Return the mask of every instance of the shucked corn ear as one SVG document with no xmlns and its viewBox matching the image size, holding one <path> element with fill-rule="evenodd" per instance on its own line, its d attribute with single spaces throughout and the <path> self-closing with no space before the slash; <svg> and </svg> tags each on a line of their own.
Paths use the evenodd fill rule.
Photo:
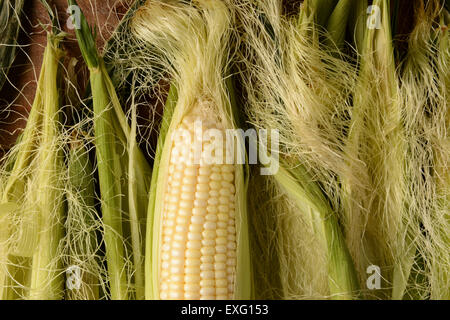
<svg viewBox="0 0 450 320">
<path fill-rule="evenodd" d="M 104 232 L 110 289 L 112 299 L 127 299 L 134 293 L 136 299 L 144 299 L 144 264 L 142 235 L 145 234 L 145 219 L 148 202 L 148 191 L 151 178 L 151 170 L 144 156 L 136 143 L 136 130 L 130 128 L 102 58 L 98 54 L 93 36 L 85 18 L 81 13 L 80 22 L 81 28 L 76 30 L 79 45 L 90 72 L 90 78 L 93 102 L 95 142 L 99 177 L 102 209 L 105 230 Z M 129 246 L 133 256 L 132 270 L 128 273 L 126 263 L 127 259 L 125 239 L 129 237 L 131 242 Z M 76 5 L 76 1 L 68 0 L 69 5 Z M 134 127 L 137 122 L 133 121 Z M 125 218 L 126 213 L 130 216 Z M 132 287 L 128 285 L 134 283 Z"/>
<path fill-rule="evenodd" d="M 248 285 L 251 276 L 248 267 L 237 264 L 249 263 L 245 246 L 247 241 L 245 233 L 246 223 L 240 220 L 245 218 L 245 207 L 243 171 L 234 164 L 210 164 L 202 153 L 200 164 L 195 164 L 194 157 L 195 152 L 192 143 L 184 140 L 172 141 L 170 136 L 166 140 L 159 168 L 154 211 L 152 266 L 153 297 L 163 299 L 233 299 L 237 297 L 249 298 L 249 287 L 240 287 Z M 193 118 L 188 117 L 183 119 L 180 125 L 183 129 L 193 128 Z M 245 245 L 240 254 L 238 262 L 238 245 Z M 204 143 L 202 147 L 207 150 L 212 146 Z M 237 234 L 236 228 L 240 228 L 241 235 Z M 212 122 L 212 128 L 218 129 Z"/>
<path fill-rule="evenodd" d="M 234 129 L 237 125 L 233 116 L 233 109 L 223 76 L 227 59 L 226 52 L 230 35 L 228 30 L 232 20 L 226 5 L 220 1 L 196 1 L 198 7 L 177 2 L 166 4 L 160 1 L 148 1 L 137 13 L 131 25 L 136 36 L 161 51 L 174 66 L 167 65 L 173 78 L 159 137 L 157 154 L 150 198 L 147 233 L 146 272 L 146 299 L 249 299 L 251 295 L 251 279 L 246 209 L 246 182 L 243 166 L 234 161 L 226 165 L 225 153 L 242 151 L 242 142 L 238 137 L 236 145 L 221 145 L 204 138 L 199 132 L 213 132 L 224 137 L 226 129 Z M 166 21 L 176 24 L 177 28 L 169 28 Z"/>
<path fill-rule="evenodd" d="M 200 164 L 195 164 L 194 158 L 195 152 L 195 145 L 181 138 L 170 142 L 168 168 L 161 208 L 161 214 L 162 224 L 160 233 L 159 246 L 160 277 L 159 282 L 161 299 L 233 299 L 234 295 L 235 271 L 237 259 L 236 252 L 236 193 L 235 180 L 236 170 L 234 164 L 225 164 L 224 159 L 218 165 L 206 158 L 208 154 L 204 151 L 201 156 Z M 180 126 L 194 136 L 194 119 L 188 116 L 184 118 Z M 210 142 L 202 144 L 203 150 L 210 150 L 212 146 Z M 212 121 L 210 128 L 218 129 Z"/>
</svg>

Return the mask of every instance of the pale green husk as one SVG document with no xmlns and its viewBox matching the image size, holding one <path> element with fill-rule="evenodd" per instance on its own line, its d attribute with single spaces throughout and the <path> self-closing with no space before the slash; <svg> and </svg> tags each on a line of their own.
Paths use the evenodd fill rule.
<svg viewBox="0 0 450 320">
<path fill-rule="evenodd" d="M 105 229 L 104 234 L 108 267 L 108 277 L 112 299 L 127 299 L 133 296 L 137 299 L 144 299 L 144 245 L 145 223 L 148 201 L 148 193 L 151 177 L 151 169 L 136 142 L 136 123 L 134 119 L 130 128 L 113 84 L 108 74 L 103 59 L 98 55 L 93 37 L 85 18 L 81 16 L 81 29 L 76 31 L 79 44 L 90 71 L 90 80 L 93 103 L 95 144 L 101 196 L 102 214 Z M 76 1 L 69 1 L 70 4 L 76 4 Z M 129 246 L 131 254 L 126 253 Z"/>
<path fill-rule="evenodd" d="M 11 209 L 11 202 L 15 209 L 3 211 L 3 219 L 9 220 L 7 233 L 3 234 L 1 266 L 2 270 L 0 289 L 2 299 L 61 299 L 63 295 L 63 287 L 62 266 L 60 258 L 60 241 L 63 236 L 62 220 L 64 215 L 63 194 L 64 181 L 62 132 L 58 79 L 60 59 L 62 55 L 59 45 L 64 35 L 49 32 L 41 73 L 35 98 L 27 125 L 18 143 L 6 156 L 3 163 L 15 162 L 11 170 L 2 171 L 2 207 Z"/>
</svg>

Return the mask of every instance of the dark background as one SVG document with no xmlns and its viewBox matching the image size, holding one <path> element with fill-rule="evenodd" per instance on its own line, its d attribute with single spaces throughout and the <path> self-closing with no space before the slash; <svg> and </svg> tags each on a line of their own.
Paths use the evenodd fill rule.
<svg viewBox="0 0 450 320">
<path fill-rule="evenodd" d="M 45 29 L 50 23 L 48 13 L 39 0 L 25 0 L 24 11 L 21 16 L 22 29 L 19 38 L 19 47 L 16 52 L 17 56 L 13 66 L 10 70 L 8 75 L 10 83 L 6 82 L 0 93 L 0 147 L 2 151 L 8 150 L 14 142 L 26 122 L 26 117 L 33 102 L 47 38 Z M 101 48 L 114 30 L 119 20 L 127 10 L 133 0 L 77 0 L 89 23 L 97 25 L 97 45 Z M 63 43 L 67 53 L 65 65 L 72 56 L 78 59 L 78 63 L 76 67 L 79 83 L 85 83 L 88 74 L 81 57 L 73 30 L 69 30 L 66 23 L 69 18 L 67 0 L 51 0 L 47 2 L 56 10 L 61 27 L 69 35 Z"/>
</svg>

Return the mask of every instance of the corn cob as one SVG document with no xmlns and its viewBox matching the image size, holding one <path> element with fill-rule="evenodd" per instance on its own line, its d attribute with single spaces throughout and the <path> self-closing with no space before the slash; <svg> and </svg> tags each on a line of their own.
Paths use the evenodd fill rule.
<svg viewBox="0 0 450 320">
<path fill-rule="evenodd" d="M 160 295 L 162 299 L 232 299 L 234 295 L 234 277 L 236 262 L 235 198 L 235 170 L 233 165 L 214 165 L 206 164 L 196 165 L 189 161 L 184 161 L 183 156 L 188 158 L 196 152 L 192 149 L 192 144 L 187 144 L 183 141 L 174 142 L 170 153 L 168 185 L 166 189 L 162 206 L 163 226 L 162 226 Z M 188 128 L 194 128 L 194 123 L 185 120 L 182 124 Z M 211 146 L 203 145 L 205 149 Z"/>
<path fill-rule="evenodd" d="M 200 155 L 200 164 L 194 164 L 195 151 L 192 144 L 181 139 L 177 141 L 166 140 L 165 150 L 167 154 L 162 156 L 161 161 L 167 156 L 167 166 L 161 166 L 157 185 L 166 187 L 156 189 L 154 234 L 153 239 L 153 261 L 152 268 L 159 276 L 153 278 L 154 294 L 161 299 L 234 299 L 237 294 L 247 294 L 248 289 L 242 292 L 236 292 L 237 256 L 237 244 L 243 240 L 237 239 L 236 231 L 237 225 L 245 226 L 236 216 L 242 215 L 244 209 L 243 198 L 236 193 L 242 191 L 242 182 L 239 177 L 243 175 L 234 164 L 211 164 L 206 153 Z M 183 129 L 194 128 L 194 118 L 186 116 L 180 125 Z M 202 148 L 207 149 L 212 145 L 204 144 Z M 217 128 L 212 121 L 209 128 Z M 162 168 L 165 174 L 161 175 Z"/>
</svg>

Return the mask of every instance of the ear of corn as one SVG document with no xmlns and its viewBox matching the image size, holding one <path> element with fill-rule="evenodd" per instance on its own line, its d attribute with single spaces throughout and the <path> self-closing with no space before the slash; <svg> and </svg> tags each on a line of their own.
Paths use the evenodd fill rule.
<svg viewBox="0 0 450 320">
<path fill-rule="evenodd" d="M 171 129 L 166 139 L 159 168 L 155 201 L 153 232 L 152 267 L 153 297 L 164 299 L 233 299 L 237 297 L 249 298 L 250 290 L 248 284 L 249 268 L 248 253 L 245 246 L 248 241 L 245 231 L 246 223 L 240 219 L 245 219 L 245 199 L 242 195 L 245 191 L 243 168 L 236 169 L 234 165 L 221 164 L 217 165 L 192 164 L 192 159 L 185 162 L 182 157 L 191 158 L 195 151 L 190 147 L 191 143 L 183 141 L 178 143 L 171 140 Z M 194 123 L 186 119 L 182 123 L 188 128 L 193 128 Z M 244 245 L 243 249 L 237 250 L 237 245 Z M 240 233 L 236 232 L 236 227 L 241 228 Z M 204 144 L 204 148 L 210 147 Z"/>
<path fill-rule="evenodd" d="M 358 262 L 358 274 L 363 275 L 368 266 L 373 265 L 379 266 L 394 289 L 395 296 L 401 297 L 406 285 L 415 251 L 408 245 L 407 206 L 405 199 L 405 155 L 406 149 L 398 80 L 394 58 L 391 29 L 389 1 L 374 1 L 373 7 L 379 9 L 379 23 L 366 29 L 364 44 L 361 50 L 361 60 L 359 82 L 355 90 L 352 117 L 346 149 L 349 161 L 349 171 L 356 173 L 357 180 L 344 178 L 342 182 L 345 213 L 346 237 L 354 260 Z M 379 290 L 376 294 L 387 295 L 387 291 Z M 365 281 L 363 276 L 360 283 Z"/>
<path fill-rule="evenodd" d="M 328 269 L 328 281 L 331 298 L 336 299 L 352 299 L 356 296 L 359 287 L 352 259 L 349 253 L 341 230 L 337 219 L 334 212 L 330 207 L 322 192 L 307 173 L 302 167 L 298 167 L 292 170 L 288 170 L 283 167 L 289 167 L 284 164 L 274 178 L 297 205 L 298 210 L 303 214 L 310 215 L 310 222 L 313 229 L 322 243 L 320 244 L 326 248 Z"/>
<path fill-rule="evenodd" d="M 210 128 L 225 135 L 225 129 L 231 129 L 236 127 L 232 109 L 223 78 L 229 37 L 228 28 L 231 18 L 225 5 L 219 1 L 198 1 L 198 8 L 182 3 L 173 3 L 169 5 L 159 1 L 148 1 L 138 12 L 133 22 L 133 33 L 165 54 L 172 65 L 173 85 L 167 102 L 158 145 L 156 170 L 154 174 L 149 217 L 153 220 L 147 225 L 153 227 L 153 232 L 148 234 L 146 264 L 148 274 L 147 299 L 249 299 L 251 292 L 245 193 L 246 187 L 243 165 L 225 163 L 225 158 L 220 156 L 217 162 L 210 163 L 207 151 L 218 147 L 211 144 L 200 144 L 200 149 L 193 149 L 200 137 L 193 131 L 195 122 L 199 121 L 204 131 Z M 169 16 L 176 27 L 171 28 L 162 23 Z M 191 140 L 175 138 L 183 129 Z M 223 156 L 228 147 L 222 145 L 219 149 Z M 164 33 L 167 29 L 170 35 L 165 38 Z"/>
<path fill-rule="evenodd" d="M 122 225 L 124 213 L 128 213 L 130 222 L 125 228 L 130 230 L 131 248 L 133 255 L 133 269 L 136 297 L 140 299 L 144 297 L 144 283 L 143 256 L 144 244 L 141 238 L 145 232 L 145 226 L 142 222 L 145 220 L 148 202 L 148 192 L 151 176 L 151 170 L 142 153 L 135 142 L 137 132 L 131 131 L 112 82 L 107 72 L 103 59 L 99 56 L 95 47 L 95 43 L 86 20 L 82 14 L 81 19 L 81 29 L 76 31 L 79 44 L 86 62 L 89 68 L 94 110 L 94 123 L 95 139 L 102 205 L 103 218 L 105 226 L 105 239 L 111 295 L 113 299 L 127 299 L 130 293 L 128 285 L 131 275 L 127 275 L 125 263 L 124 231 Z M 69 4 L 74 5 L 76 1 L 69 1 Z"/>
<path fill-rule="evenodd" d="M 393 290 L 392 297 L 396 299 L 445 299 L 449 296 L 448 273 L 450 261 L 448 232 L 444 231 L 449 229 L 448 174 L 448 147 L 448 130 L 449 124 L 448 109 L 448 63 L 449 59 L 448 48 L 448 31 L 442 18 L 439 26 L 437 22 L 442 9 L 440 1 L 419 2 L 416 12 L 416 25 L 410 36 L 408 45 L 409 51 L 402 70 L 402 92 L 408 150 L 406 162 L 409 188 L 407 194 L 409 221 L 412 230 L 409 241 L 415 257 L 411 261 L 410 274 L 406 282 L 406 288 L 398 287 Z M 396 272 L 401 276 L 409 274 Z"/>
<path fill-rule="evenodd" d="M 163 183 L 168 185 L 162 199 L 162 206 L 161 210 L 162 222 L 160 258 L 160 299 L 232 299 L 234 295 L 234 282 L 236 261 L 235 198 L 235 172 L 232 165 L 193 165 L 186 163 L 184 168 L 177 168 L 184 165 L 180 160 L 180 151 L 188 150 L 191 155 L 195 150 L 189 150 L 189 144 L 175 142 L 170 151 L 168 179 Z M 193 123 L 187 123 L 187 127 L 193 127 Z"/>
<path fill-rule="evenodd" d="M 63 196 L 61 183 L 62 159 L 62 149 L 60 145 L 61 126 L 59 117 L 60 113 L 59 95 L 57 83 L 59 61 L 62 56 L 59 44 L 64 35 L 49 33 L 36 95 L 26 128 L 17 146 L 7 155 L 6 165 L 10 166 L 13 160 L 13 165 L 10 171 L 7 170 L 2 191 L 2 202 L 13 202 L 16 207 L 9 215 L 9 230 L 2 237 L 2 271 L 7 273 L 6 278 L 3 274 L 0 286 L 2 298 L 58 299 L 62 297 L 63 291 L 59 258 L 59 243 L 62 237 Z"/>
<path fill-rule="evenodd" d="M 63 169 L 63 156 L 62 149 L 58 147 L 61 128 L 60 119 L 60 103 L 57 83 L 58 67 L 62 53 L 58 48 L 62 36 L 50 34 L 44 58 L 44 63 L 46 67 L 44 78 L 46 85 L 43 89 L 43 115 L 42 136 L 38 156 L 38 164 L 39 172 L 37 177 L 39 182 L 37 199 L 39 214 L 39 242 L 38 247 L 34 254 L 31 272 L 30 299 L 61 299 L 63 292 L 63 283 L 60 270 L 62 264 L 57 260 L 59 243 L 63 235 L 62 225 L 63 213 L 63 194 L 60 175 Z"/>
<path fill-rule="evenodd" d="M 333 163 L 326 160 L 343 158 L 340 139 L 334 140 L 339 134 L 343 140 L 345 130 L 344 113 L 348 105 L 348 97 L 354 76 L 352 68 L 340 59 L 336 59 L 322 50 L 320 43 L 323 33 L 312 11 L 315 4 L 311 2 L 304 2 L 297 25 L 271 11 L 269 1 L 262 2 L 260 8 L 269 19 L 274 29 L 274 35 L 268 35 L 258 23 L 259 17 L 254 17 L 244 8 L 243 18 L 249 21 L 244 32 L 249 35 L 244 42 L 245 46 L 243 58 L 244 69 L 242 82 L 246 85 L 248 115 L 252 124 L 257 128 L 277 128 L 280 136 L 280 150 L 273 150 L 273 157 L 278 151 L 281 165 L 279 172 L 275 174 L 269 194 L 273 195 L 273 204 L 267 204 L 269 208 L 280 208 L 273 218 L 275 226 L 270 230 L 268 239 L 263 238 L 264 232 L 255 231 L 255 237 L 261 236 L 261 248 L 268 242 L 277 250 L 279 263 L 272 271 L 280 274 L 280 295 L 286 299 L 328 297 L 340 299 L 351 299 L 358 296 L 359 287 L 352 259 L 345 243 L 339 220 L 340 208 L 339 200 L 333 198 L 338 187 L 333 181 L 337 172 L 343 171 L 342 161 Z M 311 268 L 307 265 L 319 261 L 321 268 Z M 300 228 L 310 229 L 305 235 L 299 234 Z M 318 252 L 305 248 L 309 242 Z M 312 274 L 302 275 L 300 270 L 307 270 Z M 266 281 L 262 274 L 258 281 Z M 271 216 L 259 219 L 271 220 Z M 331 6 L 330 14 L 336 6 Z M 271 212 L 261 212 L 267 216 Z M 262 214 L 257 211 L 254 215 Z"/>
</svg>

